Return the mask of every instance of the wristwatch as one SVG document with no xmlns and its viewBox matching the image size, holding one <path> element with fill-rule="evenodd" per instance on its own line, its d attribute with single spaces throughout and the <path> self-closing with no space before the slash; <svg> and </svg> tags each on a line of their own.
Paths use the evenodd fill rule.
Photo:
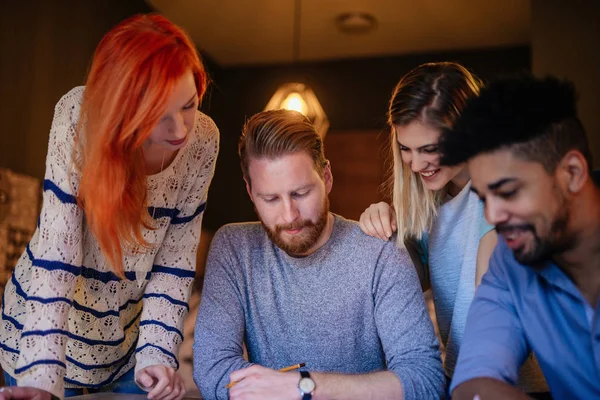
<svg viewBox="0 0 600 400">
<path fill-rule="evenodd" d="M 316 386 L 308 371 L 300 371 L 300 379 L 298 383 L 298 388 L 301 394 L 303 400 L 312 400 L 312 395 L 314 391 Z"/>
</svg>

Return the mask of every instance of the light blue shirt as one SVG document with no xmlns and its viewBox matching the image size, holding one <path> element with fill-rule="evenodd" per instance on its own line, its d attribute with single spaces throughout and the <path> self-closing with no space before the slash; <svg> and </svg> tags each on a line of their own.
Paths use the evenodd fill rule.
<svg viewBox="0 0 600 400">
<path fill-rule="evenodd" d="M 470 189 L 470 181 L 455 197 L 449 198 L 441 206 L 429 232 L 425 232 L 421 241 L 422 251 L 422 261 L 428 266 L 437 322 L 442 342 L 446 350 L 446 356 L 444 364 L 446 375 L 452 377 L 466 323 L 468 310 L 475 293 L 475 282 L 478 247 L 482 236 L 494 228 L 486 222 L 481 201 Z"/>
<path fill-rule="evenodd" d="M 467 380 L 480 377 L 490 377 L 512 384 L 516 383 L 518 371 L 530 350 L 534 352 L 548 383 L 553 397 L 557 399 L 600 399 L 600 303 L 593 309 L 574 284 L 558 266 L 549 262 L 543 270 L 537 270 L 518 263 L 503 239 L 499 237 L 499 242 L 490 260 L 488 272 L 484 276 L 476 294 L 469 312 L 466 329 L 452 383 L 451 390 Z"/>
</svg>

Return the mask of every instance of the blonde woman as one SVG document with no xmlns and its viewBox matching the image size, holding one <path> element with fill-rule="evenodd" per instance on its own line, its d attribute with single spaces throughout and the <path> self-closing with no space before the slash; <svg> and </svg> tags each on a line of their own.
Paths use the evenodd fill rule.
<svg viewBox="0 0 600 400">
<path fill-rule="evenodd" d="M 448 380 L 452 377 L 466 322 L 467 312 L 476 288 L 487 268 L 490 255 L 497 242 L 496 233 L 484 218 L 483 207 L 478 198 L 470 190 L 470 178 L 464 165 L 451 167 L 441 166 L 437 143 L 441 131 L 452 127 L 469 98 L 478 95 L 481 82 L 460 64 L 448 62 L 423 64 L 402 77 L 395 88 L 389 104 L 388 120 L 391 130 L 391 144 L 394 161 L 393 186 L 393 208 L 384 202 L 371 205 L 360 217 L 360 226 L 366 234 L 388 240 L 397 229 L 397 244 L 401 247 L 413 245 L 419 254 L 415 262 L 424 289 L 430 286 L 432 290 L 438 326 L 442 341 L 446 349 L 445 370 Z M 529 392 L 548 392 L 547 387 L 537 365 L 529 363 L 522 371 L 522 388 Z"/>
</svg>

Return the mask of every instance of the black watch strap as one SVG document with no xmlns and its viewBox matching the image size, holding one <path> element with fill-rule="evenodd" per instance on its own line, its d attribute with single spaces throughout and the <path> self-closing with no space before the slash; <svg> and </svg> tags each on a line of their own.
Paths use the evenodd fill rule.
<svg viewBox="0 0 600 400">
<path fill-rule="evenodd" d="M 311 378 L 309 372 L 307 371 L 301 370 L 300 373 L 301 378 Z M 312 393 L 303 393 L 302 400 L 312 400 Z"/>
</svg>

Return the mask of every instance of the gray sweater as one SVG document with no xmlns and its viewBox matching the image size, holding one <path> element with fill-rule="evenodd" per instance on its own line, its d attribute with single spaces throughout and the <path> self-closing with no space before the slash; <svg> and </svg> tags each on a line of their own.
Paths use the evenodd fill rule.
<svg viewBox="0 0 600 400">
<path fill-rule="evenodd" d="M 445 379 L 443 374 L 438 343 L 426 307 L 417 275 L 407 252 L 396 247 L 394 239 L 387 242 L 364 235 L 356 223 L 336 216 L 333 231 L 327 243 L 310 256 L 303 258 L 293 258 L 272 243 L 259 223 L 230 224 L 220 229 L 214 237 L 208 257 L 203 293 L 195 330 L 194 353 L 194 378 L 204 399 L 227 399 L 228 393 L 224 388 L 232 371 L 256 364 L 275 369 L 304 362 L 308 371 L 348 373 L 365 373 L 384 370 L 394 371 L 402 383 L 405 399 L 438 399 L 443 392 Z M 247 345 L 249 363 L 243 359 L 243 342 Z"/>
</svg>

